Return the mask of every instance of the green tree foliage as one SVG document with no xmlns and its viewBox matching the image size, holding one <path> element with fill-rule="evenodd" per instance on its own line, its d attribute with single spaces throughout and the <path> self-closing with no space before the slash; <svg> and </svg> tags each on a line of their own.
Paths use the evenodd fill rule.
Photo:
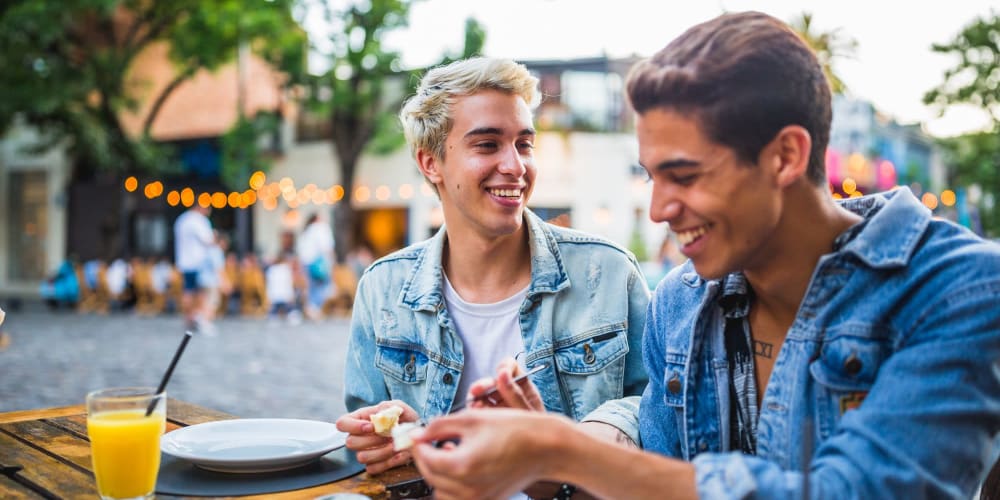
<svg viewBox="0 0 1000 500">
<path fill-rule="evenodd" d="M 993 13 L 989 16 L 978 17 L 957 34 L 951 42 L 944 44 L 935 44 L 931 47 L 935 52 L 952 55 L 958 60 L 957 64 L 945 72 L 943 83 L 925 94 L 923 102 L 937 106 L 942 110 L 951 104 L 970 104 L 986 111 L 992 118 L 994 126 L 1000 124 L 1000 15 Z"/>
<path fill-rule="evenodd" d="M 942 140 L 941 143 L 946 152 L 948 164 L 952 167 L 949 173 L 950 185 L 967 187 L 978 184 L 983 193 L 991 195 L 992 204 L 984 203 L 987 197 L 980 201 L 978 205 L 984 232 L 991 237 L 1000 237 L 1000 210 L 997 206 L 1000 201 L 1000 134 L 993 131 L 969 134 Z"/>
<path fill-rule="evenodd" d="M 403 144 L 396 116 L 402 101 L 411 91 L 420 70 L 405 70 L 402 66 L 400 53 L 387 48 L 381 43 L 387 33 L 407 26 L 410 8 L 416 0 L 371 0 L 352 2 L 341 8 L 331 6 L 330 2 L 318 1 L 306 3 L 307 11 L 322 12 L 329 30 L 323 39 L 313 43 L 329 58 L 329 70 L 313 79 L 310 86 L 311 99 L 309 105 L 312 110 L 329 116 L 331 133 L 339 165 L 341 182 L 345 189 L 345 196 L 337 206 L 335 232 L 339 259 L 354 246 L 355 214 L 351 204 L 358 161 L 364 151 L 390 151 Z M 480 53 L 486 34 L 477 22 L 470 19 L 466 24 L 463 52 L 457 57 L 466 57 Z M 453 61 L 455 56 L 446 55 L 442 62 Z"/>
<path fill-rule="evenodd" d="M 23 0 L 0 9 L 0 87 L 0 131 L 18 117 L 38 127 L 49 139 L 42 147 L 65 141 L 80 176 L 101 169 L 124 171 L 168 169 L 167 153 L 147 136 L 162 103 L 178 85 L 202 68 L 213 69 L 235 58 L 236 48 L 241 40 L 284 70 L 296 74 L 304 66 L 305 36 L 291 18 L 291 0 L 79 0 L 43 1 Z M 129 70 L 139 53 L 159 40 L 170 44 L 170 58 L 177 66 L 177 79 L 158 96 L 146 96 L 146 86 L 129 81 Z M 131 138 L 122 125 L 122 112 L 136 110 L 147 98 L 155 104 L 146 121 L 145 134 Z"/>
<path fill-rule="evenodd" d="M 808 12 L 804 12 L 790 22 L 790 26 L 807 44 L 814 51 L 829 82 L 833 93 L 842 94 L 848 89 L 834 69 L 834 64 L 838 59 L 853 57 L 857 49 L 857 42 L 854 38 L 844 35 L 839 28 L 831 31 L 819 32 L 815 31 L 813 24 L 813 15 Z"/>
<path fill-rule="evenodd" d="M 992 130 L 960 136 L 940 141 L 948 153 L 949 165 L 954 168 L 950 174 L 953 185 L 960 186 L 979 185 L 983 192 L 994 200 L 993 206 L 980 205 L 981 216 L 984 228 L 990 235 L 1000 236 L 1000 210 L 996 207 L 1000 199 L 1000 15 L 994 12 L 987 16 L 978 17 L 968 24 L 949 43 L 932 45 L 934 52 L 953 55 L 958 63 L 944 73 L 942 83 L 925 94 L 923 102 L 937 107 L 942 112 L 949 106 L 955 104 L 968 104 L 984 110 L 992 119 Z"/>
</svg>

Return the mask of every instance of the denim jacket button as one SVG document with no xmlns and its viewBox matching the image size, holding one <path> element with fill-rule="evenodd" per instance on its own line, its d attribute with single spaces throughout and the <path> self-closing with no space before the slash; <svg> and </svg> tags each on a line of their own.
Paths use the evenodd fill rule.
<svg viewBox="0 0 1000 500">
<path fill-rule="evenodd" d="M 590 344 L 584 344 L 584 350 L 585 354 L 583 359 L 586 364 L 593 364 L 596 360 L 596 356 Z"/>
<path fill-rule="evenodd" d="M 844 364 L 844 369 L 847 374 L 851 376 L 855 376 L 860 373 L 863 367 L 863 363 L 861 361 L 856 355 L 852 353 L 847 359 Z"/>
<path fill-rule="evenodd" d="M 453 383 L 453 378 L 452 374 L 450 372 L 443 374 L 442 380 L 444 384 L 448 384 L 449 385 Z"/>
<path fill-rule="evenodd" d="M 681 389 L 681 384 L 679 379 L 676 374 L 668 381 L 667 386 L 668 390 L 675 395 L 680 393 Z"/>
</svg>

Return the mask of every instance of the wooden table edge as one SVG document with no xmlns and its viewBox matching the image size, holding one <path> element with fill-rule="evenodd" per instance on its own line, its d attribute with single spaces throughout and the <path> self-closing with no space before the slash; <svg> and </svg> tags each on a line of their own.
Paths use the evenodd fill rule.
<svg viewBox="0 0 1000 500">
<path fill-rule="evenodd" d="M 86 412 L 85 405 L 74 405 L 72 406 L 27 410 L 0 413 L 0 424 L 14 423 L 23 421 L 79 415 Z"/>
</svg>

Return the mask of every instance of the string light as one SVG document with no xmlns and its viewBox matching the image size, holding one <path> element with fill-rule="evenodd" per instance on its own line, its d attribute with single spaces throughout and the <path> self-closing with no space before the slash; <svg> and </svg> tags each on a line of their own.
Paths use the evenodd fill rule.
<svg viewBox="0 0 1000 500">
<path fill-rule="evenodd" d="M 136 177 L 132 176 L 125 179 L 124 186 L 127 192 L 133 192 L 137 189 L 138 185 L 138 181 Z"/>
</svg>

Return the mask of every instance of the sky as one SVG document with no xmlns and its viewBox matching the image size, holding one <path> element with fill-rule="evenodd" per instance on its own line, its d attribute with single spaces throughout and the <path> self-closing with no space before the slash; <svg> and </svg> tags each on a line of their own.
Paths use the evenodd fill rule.
<svg viewBox="0 0 1000 500">
<path fill-rule="evenodd" d="M 405 66 L 414 67 L 436 63 L 444 51 L 460 52 L 465 19 L 474 16 L 488 31 L 484 55 L 523 60 L 607 56 L 651 55 L 689 27 L 726 11 L 759 10 L 788 21 L 805 11 L 813 13 L 813 24 L 819 32 L 837 29 L 859 42 L 854 58 L 837 61 L 834 67 L 853 95 L 872 102 L 878 110 L 902 123 L 922 122 L 930 134 L 943 137 L 984 128 L 988 122 L 985 113 L 970 107 L 953 107 L 940 116 L 937 110 L 922 103 L 922 95 L 942 82 L 944 71 L 956 63 L 951 57 L 931 52 L 931 44 L 948 42 L 978 16 L 988 15 L 991 8 L 1000 9 L 997 0 L 952 0 L 947 2 L 887 0 L 794 0 L 726 0 L 679 2 L 648 0 L 424 0 L 412 6 L 409 27 L 386 35 L 383 45 L 402 52 Z"/>
</svg>

